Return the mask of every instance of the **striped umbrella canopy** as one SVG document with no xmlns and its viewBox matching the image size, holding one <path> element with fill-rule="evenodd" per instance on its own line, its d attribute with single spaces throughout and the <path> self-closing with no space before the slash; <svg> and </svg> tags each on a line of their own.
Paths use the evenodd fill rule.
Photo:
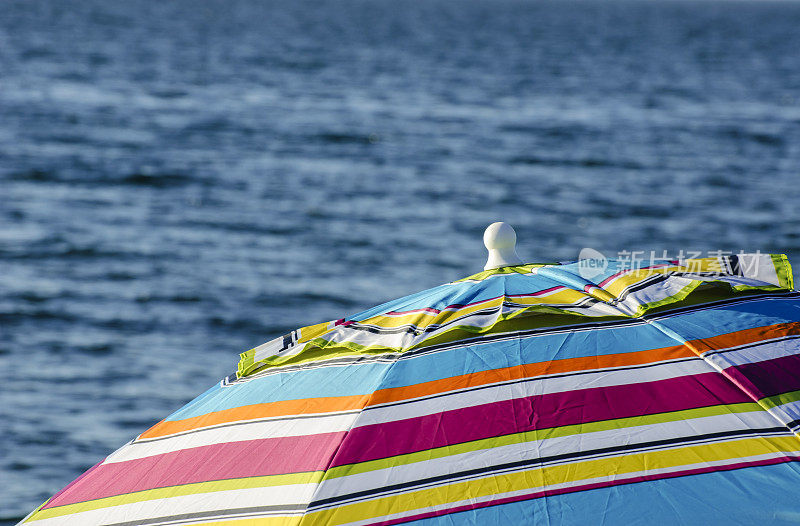
<svg viewBox="0 0 800 526">
<path fill-rule="evenodd" d="M 414 524 L 436 525 L 531 524 L 630 524 L 650 520 L 668 524 L 786 524 L 800 522 L 800 344 L 800 297 L 794 290 L 786 256 L 755 254 L 679 261 L 655 260 L 638 269 L 625 260 L 609 260 L 587 272 L 583 262 L 505 266 L 395 300 L 341 320 L 304 327 L 242 354 L 237 371 L 106 458 L 47 501 L 22 522 L 35 525 L 228 525 L 232 526 Z"/>
</svg>

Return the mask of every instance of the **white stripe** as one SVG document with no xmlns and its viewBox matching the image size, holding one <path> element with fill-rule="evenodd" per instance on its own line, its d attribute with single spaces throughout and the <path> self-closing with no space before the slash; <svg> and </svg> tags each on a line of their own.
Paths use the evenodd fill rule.
<svg viewBox="0 0 800 526">
<path fill-rule="evenodd" d="M 254 349 L 254 361 L 259 361 L 270 356 L 272 356 L 280 352 L 283 347 L 284 341 L 284 335 L 274 339 L 260 345 Z"/>
<path fill-rule="evenodd" d="M 349 430 L 359 413 L 348 413 L 346 414 L 322 415 L 318 417 L 277 420 L 259 421 L 232 426 L 205 429 L 184 435 L 179 435 L 158 440 L 131 443 L 121 448 L 105 459 L 104 464 L 122 462 L 187 449 L 217 444 L 251 440 L 298 436 L 344 431 Z"/>
<path fill-rule="evenodd" d="M 402 465 L 325 480 L 315 496 L 316 500 L 372 489 L 385 483 L 398 484 L 435 476 L 505 463 L 537 459 L 564 453 L 599 449 L 603 448 L 719 432 L 775 427 L 777 423 L 766 411 L 758 410 L 750 412 L 724 414 L 685 420 L 677 420 L 647 425 L 605 430 L 526 442 L 519 442 L 503 446 L 424 460 L 416 463 Z M 564 463 L 585 462 L 585 458 L 564 460 Z M 613 456 L 624 456 L 632 453 L 624 451 Z M 672 448 L 683 447 L 687 444 L 675 444 Z M 742 437 L 733 437 L 726 440 L 737 440 Z"/>
<path fill-rule="evenodd" d="M 563 311 L 573 312 L 587 316 L 601 317 L 606 316 L 611 316 L 630 315 L 618 306 L 612 306 L 605 303 L 599 302 L 587 307 L 569 307 L 571 306 L 558 307 Z M 541 306 L 547 307 L 547 304 L 542 304 Z"/>
<path fill-rule="evenodd" d="M 753 277 L 732 276 L 722 275 L 721 276 L 702 278 L 705 281 L 721 281 L 729 283 L 735 286 L 762 287 L 766 287 L 776 285 L 776 286 L 780 285 L 776 278 L 773 282 L 760 280 Z"/>
<path fill-rule="evenodd" d="M 745 275 L 754 279 L 779 286 L 780 282 L 777 273 L 776 267 L 769 254 L 743 254 L 738 256 L 740 267 Z"/>
<path fill-rule="evenodd" d="M 673 296 L 675 296 L 688 286 L 697 282 L 694 280 L 679 276 L 671 276 L 665 281 L 661 281 L 641 289 L 628 294 L 622 302 L 617 305 L 628 310 L 634 314 L 641 306 L 664 300 L 668 298 L 673 298 L 675 302 L 679 300 Z"/>
<path fill-rule="evenodd" d="M 102 508 L 66 515 L 32 521 L 36 526 L 98 526 L 122 522 L 142 521 L 153 518 L 190 513 L 196 513 L 264 506 L 285 505 L 289 506 L 293 505 L 304 506 L 311 498 L 318 484 L 298 484 L 290 485 L 240 489 L 171 497 Z M 194 522 L 191 518 L 186 522 Z"/>
<path fill-rule="evenodd" d="M 800 336 L 787 339 L 778 339 L 761 342 L 757 344 L 739 349 L 720 353 L 715 350 L 710 351 L 703 355 L 704 359 L 711 362 L 722 369 L 733 366 L 737 366 L 759 362 L 800 354 Z"/>
<path fill-rule="evenodd" d="M 794 402 L 789 402 L 769 409 L 769 412 L 773 414 L 785 424 L 786 424 L 800 420 L 800 401 L 796 401 Z"/>
<path fill-rule="evenodd" d="M 627 370 L 602 370 L 558 377 L 541 377 L 504 385 L 497 385 L 477 390 L 451 393 L 444 396 L 413 401 L 396 405 L 375 406 L 363 411 L 357 422 L 357 427 L 434 414 L 469 407 L 519 398 L 585 389 L 649 382 L 717 371 L 698 357 L 697 359 L 663 363 L 658 365 Z"/>
</svg>

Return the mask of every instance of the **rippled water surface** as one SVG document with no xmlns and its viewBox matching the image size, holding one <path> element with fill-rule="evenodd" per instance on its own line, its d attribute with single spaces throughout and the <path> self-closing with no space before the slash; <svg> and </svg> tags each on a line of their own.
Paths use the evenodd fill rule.
<svg viewBox="0 0 800 526">
<path fill-rule="evenodd" d="M 520 253 L 527 261 L 573 259 L 584 245 L 612 253 L 622 250 L 755 250 L 783 252 L 800 265 L 800 4 L 785 2 L 547 2 L 490 0 L 114 1 L 5 0 L 0 11 L 0 364 L 5 384 L 0 395 L 0 518 L 9 521 L 26 513 L 101 458 L 232 371 L 239 352 L 301 325 L 337 318 L 391 298 L 475 273 L 485 261 L 480 237 L 486 224 L 503 219 L 517 227 Z"/>
</svg>

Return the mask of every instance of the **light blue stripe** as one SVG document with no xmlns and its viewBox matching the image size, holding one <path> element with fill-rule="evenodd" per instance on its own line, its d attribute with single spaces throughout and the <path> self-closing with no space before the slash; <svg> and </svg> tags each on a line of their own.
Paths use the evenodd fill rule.
<svg viewBox="0 0 800 526">
<path fill-rule="evenodd" d="M 456 513 L 406 523 L 413 526 L 494 525 L 534 525 L 582 526 L 600 524 L 607 526 L 654 525 L 695 525 L 699 526 L 762 525 L 779 526 L 800 524 L 800 507 L 797 490 L 800 474 L 796 462 L 770 466 L 745 468 L 736 470 L 650 481 L 552 496 Z"/>
<path fill-rule="evenodd" d="M 307 398 L 359 395 L 370 393 L 377 389 L 385 372 L 391 364 L 377 363 L 359 365 L 357 364 L 341 367 L 331 367 L 282 373 L 254 379 L 247 382 L 222 387 L 218 384 L 165 419 L 178 420 L 200 416 L 209 412 L 226 410 L 246 405 Z"/>
<path fill-rule="evenodd" d="M 671 329 L 687 340 L 699 339 L 756 327 L 800 321 L 800 301 L 796 298 L 788 298 L 776 296 L 732 305 L 726 305 L 666 318 L 660 319 L 657 323 Z"/>
</svg>

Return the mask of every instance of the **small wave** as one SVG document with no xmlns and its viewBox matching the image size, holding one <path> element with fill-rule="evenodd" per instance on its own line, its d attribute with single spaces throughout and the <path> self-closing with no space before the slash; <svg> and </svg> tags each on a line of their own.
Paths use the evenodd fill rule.
<svg viewBox="0 0 800 526">
<path fill-rule="evenodd" d="M 785 140 L 780 136 L 768 133 L 758 132 L 754 132 L 737 128 L 725 128 L 719 132 L 724 137 L 739 140 L 748 141 L 767 146 L 782 146 L 785 144 Z"/>
<path fill-rule="evenodd" d="M 174 295 L 143 295 L 136 297 L 135 301 L 138 303 L 160 302 L 179 303 L 197 303 L 203 301 L 202 296 L 191 294 L 176 294 Z"/>
<path fill-rule="evenodd" d="M 54 296 L 46 296 L 30 292 L 24 292 L 19 294 L 11 296 L 10 299 L 14 299 L 31 303 L 42 303 L 50 300 L 54 298 Z"/>
<path fill-rule="evenodd" d="M 247 133 L 248 129 L 243 127 L 241 123 L 237 123 L 227 118 L 221 117 L 212 117 L 191 122 L 182 129 L 182 133 L 186 134 L 197 133 L 205 133 L 231 130 L 243 133 Z"/>
<path fill-rule="evenodd" d="M 58 171 L 54 171 L 37 168 L 19 172 L 13 172 L 7 176 L 10 180 L 49 183 L 71 183 L 97 185 L 124 185 L 160 188 L 171 188 L 180 187 L 195 183 L 205 183 L 205 180 L 178 173 L 152 173 L 135 172 L 119 177 L 101 177 L 96 175 L 80 174 L 65 174 Z"/>
<path fill-rule="evenodd" d="M 740 182 L 732 180 L 730 176 L 723 175 L 717 174 L 706 176 L 702 181 L 707 186 L 718 188 L 734 188 L 738 186 Z"/>
<path fill-rule="evenodd" d="M 139 430 L 148 429 L 158 422 L 158 420 L 140 419 L 122 419 L 112 422 L 117 426 L 126 429 L 134 429 Z"/>
<path fill-rule="evenodd" d="M 76 348 L 81 352 L 92 355 L 106 355 L 114 353 L 115 347 L 110 344 L 95 344 L 93 345 L 83 345 Z"/>
<path fill-rule="evenodd" d="M 128 281 L 133 280 L 138 278 L 138 276 L 132 273 L 125 271 L 111 271 L 106 274 L 106 278 L 113 281 Z"/>
<path fill-rule="evenodd" d="M 147 174 L 138 172 L 127 175 L 117 181 L 121 184 L 135 186 L 146 186 L 156 188 L 168 188 L 184 186 L 198 181 L 187 175 L 170 173 L 158 174 Z"/>
<path fill-rule="evenodd" d="M 39 169 L 32 169 L 20 172 L 12 172 L 8 177 L 13 180 L 21 181 L 44 182 L 56 182 L 60 180 L 55 172 Z"/>
<path fill-rule="evenodd" d="M 0 313 L 0 324 L 7 325 L 14 325 L 33 320 L 42 321 L 59 321 L 73 323 L 77 323 L 83 320 L 76 315 L 61 311 L 55 311 L 43 309 L 37 309 L 24 312 Z"/>
<path fill-rule="evenodd" d="M 96 259 L 105 258 L 117 261 L 123 261 L 140 257 L 138 254 L 116 250 L 111 250 L 97 246 L 79 246 L 71 245 L 66 242 L 58 242 L 50 244 L 45 240 L 41 243 L 37 243 L 37 247 L 31 247 L 22 254 L 12 254 L 8 256 L 17 259 L 43 259 L 48 258 L 71 259 Z M 57 237 L 49 238 L 58 240 Z"/>
<path fill-rule="evenodd" d="M 341 307 L 345 309 L 349 309 L 363 307 L 359 303 L 346 296 L 340 296 L 327 294 L 313 293 L 303 293 L 298 295 L 297 296 L 297 300 L 303 304 L 326 303 L 332 304 Z"/>
<path fill-rule="evenodd" d="M 163 89 L 157 90 L 150 91 L 150 95 L 157 98 L 170 100 L 182 98 L 188 96 L 190 92 L 180 89 Z"/>
<path fill-rule="evenodd" d="M 56 52 L 50 49 L 39 47 L 24 50 L 20 55 L 20 58 L 25 61 L 51 58 L 56 56 Z"/>
<path fill-rule="evenodd" d="M 214 328 L 229 330 L 239 334 L 244 333 L 248 333 L 259 339 L 265 338 L 265 335 L 274 334 L 285 334 L 297 327 L 286 328 L 282 326 L 277 328 L 273 326 L 268 326 L 257 320 L 242 318 L 228 318 L 220 316 L 210 316 L 207 320 L 208 325 Z"/>
<path fill-rule="evenodd" d="M 236 222 L 223 222 L 192 220 L 187 220 L 182 222 L 182 226 L 186 228 L 207 228 L 217 230 L 229 231 L 239 233 L 249 233 L 268 236 L 288 236 L 297 234 L 303 232 L 303 226 L 299 224 L 275 225 L 264 225 L 252 223 Z"/>
<path fill-rule="evenodd" d="M 313 71 L 322 69 L 326 67 L 327 63 L 321 60 L 291 60 L 283 59 L 276 62 L 281 67 L 289 70 L 306 71 Z"/>
<path fill-rule="evenodd" d="M 365 135 L 361 134 L 327 132 L 314 135 L 310 138 L 321 142 L 339 144 L 362 144 L 367 145 L 376 143 L 380 140 L 378 136 L 374 134 Z"/>
<path fill-rule="evenodd" d="M 254 298 L 253 302 L 267 306 L 273 306 L 280 305 L 288 308 L 323 304 L 332 305 L 341 310 L 348 311 L 356 309 L 362 309 L 363 305 L 345 296 L 333 295 L 331 294 L 306 292 L 297 294 L 285 295 L 263 294 Z"/>
<path fill-rule="evenodd" d="M 46 136 L 42 138 L 42 142 L 47 142 L 59 144 L 73 145 L 82 144 L 87 144 L 92 142 L 91 138 L 78 134 L 68 134 L 55 134 Z"/>
<path fill-rule="evenodd" d="M 581 126 L 567 125 L 569 126 L 541 126 L 526 124 L 507 124 L 499 127 L 498 130 L 502 132 L 529 135 L 555 139 L 562 139 L 566 140 L 599 136 L 602 133 L 598 130 Z"/>
<path fill-rule="evenodd" d="M 621 168 L 633 170 L 639 170 L 644 168 L 641 164 L 631 161 L 620 161 L 608 159 L 591 158 L 577 159 L 569 159 L 549 158 L 534 156 L 519 156 L 511 158 L 508 162 L 512 164 L 541 165 L 548 166 L 569 166 L 593 168 Z"/>
</svg>

